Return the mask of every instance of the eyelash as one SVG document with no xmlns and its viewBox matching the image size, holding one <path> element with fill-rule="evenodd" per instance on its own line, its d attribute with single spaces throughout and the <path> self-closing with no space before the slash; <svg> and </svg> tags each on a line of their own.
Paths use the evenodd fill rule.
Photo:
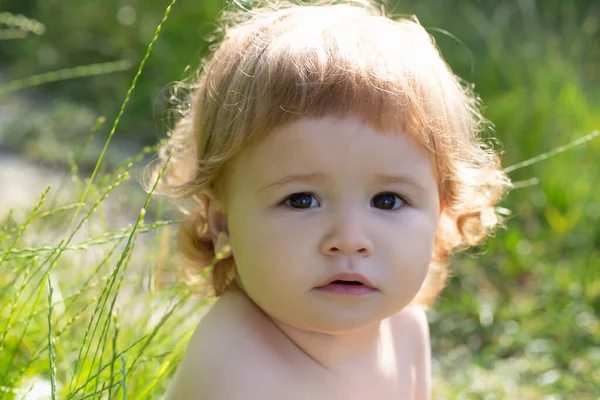
<svg viewBox="0 0 600 400">
<path fill-rule="evenodd" d="M 288 201 L 294 196 L 299 195 L 313 196 L 316 197 L 315 193 L 309 192 L 297 192 L 292 194 L 288 196 L 279 203 L 280 206 L 286 207 L 295 211 L 307 210 L 312 207 L 304 208 L 295 208 L 287 205 Z M 382 195 L 389 195 L 397 197 L 404 204 L 399 207 L 395 209 L 391 209 L 389 210 L 383 209 L 383 211 L 398 211 L 406 207 L 410 206 L 410 203 L 402 196 L 396 193 L 392 192 L 381 192 L 374 196 L 376 197 Z"/>
</svg>

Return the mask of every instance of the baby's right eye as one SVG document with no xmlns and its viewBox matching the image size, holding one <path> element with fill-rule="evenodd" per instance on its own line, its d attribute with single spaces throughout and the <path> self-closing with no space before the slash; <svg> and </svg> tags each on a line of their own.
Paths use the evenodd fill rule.
<svg viewBox="0 0 600 400">
<path fill-rule="evenodd" d="M 300 193 L 295 193 L 287 197 L 282 203 L 289 207 L 293 209 L 304 209 L 311 208 L 312 202 L 310 198 L 315 199 L 314 194 L 309 192 L 302 192 Z"/>
</svg>

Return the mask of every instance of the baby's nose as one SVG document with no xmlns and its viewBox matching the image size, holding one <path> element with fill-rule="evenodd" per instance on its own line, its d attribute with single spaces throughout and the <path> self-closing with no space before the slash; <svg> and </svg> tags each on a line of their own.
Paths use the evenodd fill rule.
<svg viewBox="0 0 600 400">
<path fill-rule="evenodd" d="M 323 242 L 321 251 L 325 254 L 330 255 L 335 255 L 341 253 L 348 255 L 352 255 L 367 256 L 372 254 L 375 246 L 360 223 L 357 218 L 345 218 L 345 220 L 337 224 L 331 230 Z"/>
</svg>

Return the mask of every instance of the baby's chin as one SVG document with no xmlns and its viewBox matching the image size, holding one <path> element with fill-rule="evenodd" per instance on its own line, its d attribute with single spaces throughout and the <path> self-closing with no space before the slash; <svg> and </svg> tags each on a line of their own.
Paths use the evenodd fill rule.
<svg viewBox="0 0 600 400">
<path fill-rule="evenodd" d="M 399 312 L 404 307 L 387 307 L 387 309 L 375 306 L 373 307 L 313 307 L 288 313 L 278 310 L 270 310 L 276 312 L 269 312 L 268 306 L 263 311 L 274 323 L 280 327 L 285 326 L 301 331 L 317 333 L 329 335 L 341 335 L 361 332 L 367 329 L 371 329 L 379 327 L 381 323 Z"/>
</svg>

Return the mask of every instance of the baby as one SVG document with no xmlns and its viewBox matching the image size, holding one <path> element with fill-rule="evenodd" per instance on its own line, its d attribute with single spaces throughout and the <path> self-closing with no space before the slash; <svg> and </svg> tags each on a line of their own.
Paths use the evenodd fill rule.
<svg viewBox="0 0 600 400">
<path fill-rule="evenodd" d="M 168 164 L 161 191 L 196 205 L 182 220 L 179 241 L 187 266 L 200 274 L 210 272 L 210 287 L 217 300 L 201 320 L 166 395 L 166 399 L 429 399 L 431 395 L 431 355 L 426 311 L 445 284 L 447 263 L 453 251 L 481 243 L 500 222 L 494 208 L 511 183 L 501 169 L 498 155 L 477 137 L 485 122 L 478 111 L 478 99 L 462 85 L 442 59 L 432 39 L 416 19 L 392 20 L 375 3 L 363 2 L 271 3 L 223 16 L 224 37 L 201 69 L 189 102 L 191 107 L 179 122 L 159 155 Z"/>
</svg>

